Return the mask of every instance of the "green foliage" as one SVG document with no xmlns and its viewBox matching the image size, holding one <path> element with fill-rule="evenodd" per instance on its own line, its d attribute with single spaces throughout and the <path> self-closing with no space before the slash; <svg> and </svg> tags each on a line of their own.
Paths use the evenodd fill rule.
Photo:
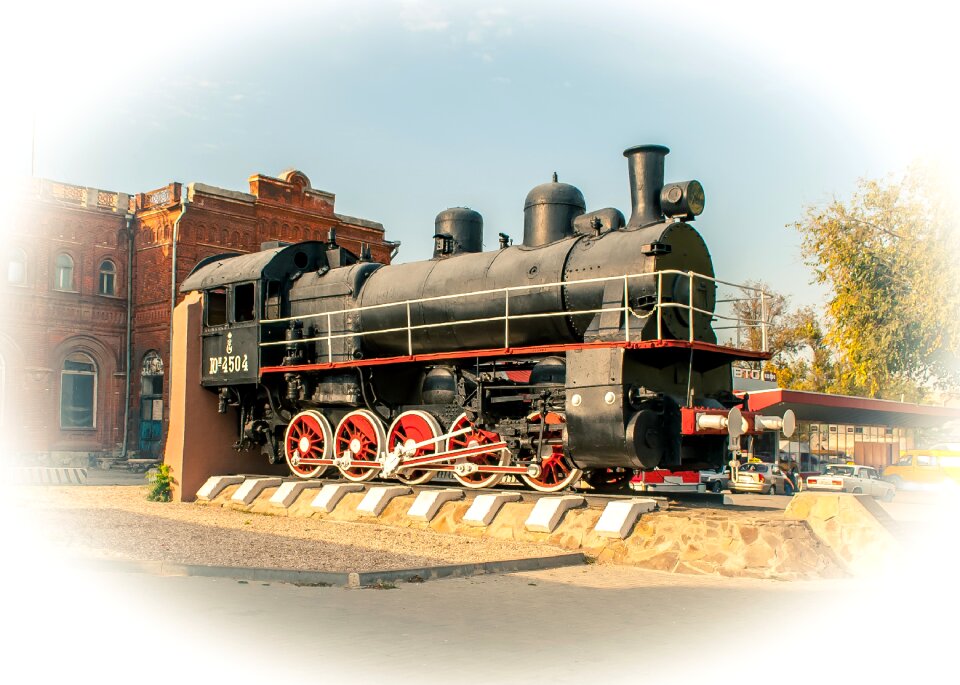
<svg viewBox="0 0 960 685">
<path fill-rule="evenodd" d="M 835 353 L 827 344 L 816 311 L 810 306 L 791 312 L 788 297 L 773 291 L 762 281 L 749 281 L 741 291 L 731 297 L 735 314 L 743 322 L 757 322 L 761 320 L 767 321 L 766 336 L 767 349 L 772 355 L 763 370 L 776 372 L 779 387 L 820 392 L 837 392 Z M 763 350 L 763 331 L 758 325 L 742 326 L 738 334 L 738 344 L 748 349 Z M 759 293 L 762 289 L 764 296 L 762 302 Z"/>
<path fill-rule="evenodd" d="M 171 501 L 171 491 L 172 477 L 170 465 L 165 464 L 161 464 L 154 469 L 152 469 L 145 475 L 151 486 L 151 489 L 147 496 L 148 501 L 168 502 Z"/>
<path fill-rule="evenodd" d="M 960 383 L 960 272 L 955 266 L 960 249 L 957 215 L 952 198 L 930 170 L 916 165 L 900 180 L 862 181 L 848 202 L 835 200 L 823 208 L 810 207 L 795 227 L 803 237 L 803 255 L 819 282 L 828 286 L 833 293 L 827 308 L 826 332 L 808 337 L 815 361 L 785 371 L 787 383 L 811 382 L 818 388 L 842 393 L 918 401 L 931 387 L 954 388 Z M 815 356 L 821 349 L 825 355 L 818 363 Z"/>
</svg>

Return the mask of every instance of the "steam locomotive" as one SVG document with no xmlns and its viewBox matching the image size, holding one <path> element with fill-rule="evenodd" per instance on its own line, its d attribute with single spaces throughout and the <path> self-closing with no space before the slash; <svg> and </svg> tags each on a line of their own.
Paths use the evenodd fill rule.
<svg viewBox="0 0 960 685">
<path fill-rule="evenodd" d="M 580 190 L 556 179 L 533 188 L 525 198 L 522 245 L 501 233 L 498 249 L 484 251 L 482 215 L 467 208 L 450 208 L 436 216 L 432 259 L 386 266 L 339 246 L 332 231 L 327 241 L 266 245 L 260 253 L 215 256 L 198 264 L 181 286 L 181 292 L 201 291 L 204 299 L 202 386 L 218 394 L 221 413 L 237 411 L 239 448 L 259 447 L 272 464 L 285 460 L 294 476 L 307 479 L 335 468 L 351 482 L 385 478 L 418 485 L 445 471 L 467 488 L 490 488 L 509 474 L 539 491 L 553 492 L 585 482 L 598 486 L 621 483 L 639 470 L 725 463 L 729 437 L 780 427 L 776 419 L 749 412 L 732 390 L 732 362 L 766 358 L 766 353 L 719 344 L 714 327 L 717 287 L 709 250 L 691 223 L 704 209 L 704 191 L 699 181 L 664 183 L 665 146 L 645 145 L 626 149 L 632 205 L 629 221 L 614 207 L 588 212 Z"/>
</svg>

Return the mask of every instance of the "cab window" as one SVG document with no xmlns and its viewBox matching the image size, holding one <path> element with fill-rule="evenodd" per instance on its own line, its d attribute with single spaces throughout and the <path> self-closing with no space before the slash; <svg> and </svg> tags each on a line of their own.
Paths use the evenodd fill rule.
<svg viewBox="0 0 960 685">
<path fill-rule="evenodd" d="M 253 283 L 246 283 L 234 286 L 233 293 L 234 315 L 233 320 L 237 322 L 253 321 L 255 317 L 255 288 Z"/>
<path fill-rule="evenodd" d="M 264 319 L 270 319 L 281 318 L 281 283 L 278 281 L 266 281 L 266 292 L 264 302 Z"/>
<path fill-rule="evenodd" d="M 205 321 L 207 326 L 219 326 L 227 324 L 227 297 L 225 288 L 215 288 L 204 292 L 204 299 Z"/>
<path fill-rule="evenodd" d="M 917 462 L 918 466 L 929 467 L 935 467 L 937 463 L 936 457 L 931 456 L 927 455 L 917 455 Z"/>
</svg>

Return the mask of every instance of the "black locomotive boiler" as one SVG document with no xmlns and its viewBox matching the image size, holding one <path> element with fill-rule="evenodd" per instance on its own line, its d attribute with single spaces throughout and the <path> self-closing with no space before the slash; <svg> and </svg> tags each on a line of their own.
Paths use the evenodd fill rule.
<svg viewBox="0 0 960 685">
<path fill-rule="evenodd" d="M 626 479 L 639 469 L 676 468 L 691 462 L 719 465 L 726 461 L 728 410 L 743 403 L 732 391 L 732 362 L 767 355 L 718 344 L 714 326 L 717 285 L 708 248 L 691 223 L 704 207 L 703 189 L 697 181 L 664 184 L 665 146 L 647 145 L 626 149 L 632 204 L 630 219 L 613 207 L 588 212 L 580 190 L 556 179 L 533 188 L 526 197 L 521 245 L 500 234 L 499 249 L 484 251 L 482 217 L 464 207 L 445 210 L 436 217 L 432 260 L 383 265 L 341 247 L 335 240 L 267 245 L 259 253 L 216 257 L 201 262 L 182 284 L 181 292 L 202 291 L 204 312 L 202 385 L 219 394 L 221 412 L 238 412 L 238 448 L 260 447 L 272 464 L 285 459 L 293 475 L 311 479 L 334 467 L 349 481 L 390 478 L 409 484 L 422 484 L 444 470 L 467 488 L 489 488 L 509 474 L 540 491 L 557 491 L 585 480 L 597 484 Z M 763 431 L 763 418 L 744 411 L 742 430 Z"/>
</svg>

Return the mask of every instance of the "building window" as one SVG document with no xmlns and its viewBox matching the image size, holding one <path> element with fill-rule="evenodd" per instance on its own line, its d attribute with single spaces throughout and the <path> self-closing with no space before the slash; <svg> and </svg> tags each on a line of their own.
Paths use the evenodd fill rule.
<svg viewBox="0 0 960 685">
<path fill-rule="evenodd" d="M 98 290 L 99 294 L 112 296 L 115 295 L 116 275 L 116 268 L 113 262 L 109 260 L 104 260 L 100 266 L 99 273 Z"/>
<path fill-rule="evenodd" d="M 22 285 L 26 283 L 26 264 L 27 258 L 26 253 L 23 249 L 17 248 L 12 248 L 8 254 L 8 260 L 7 275 L 8 283 Z"/>
<path fill-rule="evenodd" d="M 55 281 L 54 286 L 56 290 L 66 291 L 70 291 L 74 290 L 74 261 L 68 254 L 62 253 L 56 258 L 55 277 Z"/>
<path fill-rule="evenodd" d="M 95 363 L 88 355 L 78 352 L 69 355 L 64 362 L 61 372 L 60 415 L 60 427 L 66 429 L 94 428 L 96 419 L 96 404 L 97 376 Z"/>
<path fill-rule="evenodd" d="M 161 396 L 163 392 L 163 376 L 164 372 L 163 363 L 161 358 L 157 351 L 150 351 L 144 356 L 141 373 L 141 395 L 148 395 Z"/>
</svg>

